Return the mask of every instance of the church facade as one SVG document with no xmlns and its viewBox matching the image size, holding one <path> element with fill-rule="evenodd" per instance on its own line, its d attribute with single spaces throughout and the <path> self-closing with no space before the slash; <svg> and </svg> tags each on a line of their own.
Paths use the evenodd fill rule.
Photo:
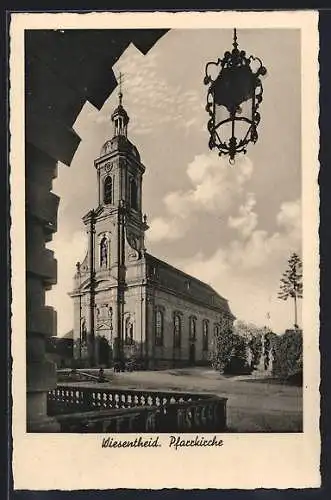
<svg viewBox="0 0 331 500">
<path fill-rule="evenodd" d="M 90 354 L 89 347 L 90 340 L 105 337 L 114 351 L 125 357 L 136 357 L 144 366 L 152 369 L 208 363 L 214 332 L 231 330 L 234 319 L 227 300 L 214 291 L 210 286 L 155 257 L 147 252 L 145 246 L 145 233 L 148 229 L 147 219 L 142 210 L 142 183 L 145 169 L 137 149 L 127 137 L 129 117 L 122 105 L 122 94 L 120 93 L 118 106 L 112 114 L 113 137 L 102 146 L 100 155 L 94 162 L 98 182 L 97 207 L 89 211 L 83 218 L 89 241 L 86 257 L 81 263 L 77 262 L 73 290 L 69 293 L 73 300 L 74 314 L 74 357 L 79 358 L 88 358 Z M 101 353 L 92 346 L 95 365 L 102 364 Z M 94 346 L 100 343 L 93 341 Z"/>
</svg>

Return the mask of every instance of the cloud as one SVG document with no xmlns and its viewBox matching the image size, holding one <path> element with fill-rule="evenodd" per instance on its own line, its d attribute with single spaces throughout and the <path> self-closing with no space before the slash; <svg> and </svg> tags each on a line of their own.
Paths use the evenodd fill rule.
<svg viewBox="0 0 331 500">
<path fill-rule="evenodd" d="M 284 269 L 288 258 L 292 250 L 300 253 L 301 243 L 301 235 L 298 229 L 301 225 L 300 200 L 295 200 L 282 203 L 275 218 L 279 229 L 273 233 L 258 229 L 258 216 L 253 210 L 256 204 L 254 194 L 248 194 L 245 203 L 239 209 L 239 217 L 229 217 L 228 224 L 237 231 L 238 238 L 219 248 L 208 258 L 201 252 L 186 259 L 177 260 L 176 265 L 205 282 L 209 283 L 222 295 L 228 299 L 235 315 L 239 318 L 262 325 L 266 322 L 266 313 L 271 312 L 271 325 L 276 331 L 280 332 L 292 325 L 291 304 L 285 304 L 277 299 L 279 280 Z"/>
<path fill-rule="evenodd" d="M 298 238 L 301 237 L 302 222 L 301 215 L 301 200 L 294 200 L 296 201 L 285 202 L 281 204 L 280 210 L 277 216 L 277 224 L 282 228 L 290 232 L 295 234 Z"/>
<path fill-rule="evenodd" d="M 222 216 L 228 212 L 243 194 L 245 185 L 252 176 L 253 166 L 250 160 L 246 157 L 241 158 L 237 161 L 235 169 L 231 169 L 226 159 L 221 159 L 214 153 L 196 155 L 188 166 L 186 172 L 192 187 L 186 190 L 180 190 L 167 193 L 163 200 L 166 210 L 166 215 L 152 220 L 151 225 L 152 241 L 157 241 L 182 238 L 189 227 L 187 220 L 195 213 L 207 213 Z M 159 231 L 160 227 L 167 228 L 174 233 L 170 237 L 167 231 Z M 154 230 L 155 223 L 157 227 Z"/>
<path fill-rule="evenodd" d="M 258 229 L 251 230 L 252 226 L 247 230 L 241 226 L 237 227 L 241 238 L 230 242 L 229 247 L 229 257 L 232 267 L 239 267 L 243 269 L 251 269 L 266 268 L 272 264 L 274 266 L 286 259 L 291 251 L 296 250 L 301 244 L 301 237 L 299 229 L 301 225 L 301 221 L 300 200 L 286 202 L 281 205 L 276 218 L 279 230 L 271 234 L 264 230 Z M 253 224 L 257 227 L 257 214 L 253 218 Z M 248 212 L 247 219 L 252 223 L 251 212 Z"/>
<path fill-rule="evenodd" d="M 130 45 L 114 65 L 113 69 L 117 79 L 120 72 L 124 75 L 123 82 L 123 104 L 130 112 L 130 130 L 136 135 L 144 135 L 160 130 L 160 123 L 169 125 L 184 132 L 197 125 L 199 115 L 204 118 L 204 95 L 199 95 L 204 90 L 197 91 L 192 89 L 184 90 L 182 84 L 175 84 L 171 83 L 169 76 L 162 68 L 162 59 L 157 56 L 157 47 L 144 56 L 135 46 Z M 92 111 L 90 116 L 98 124 L 103 124 L 108 122 L 116 100 L 117 92 L 116 90 L 106 102 L 102 109 L 97 115 Z"/>
<path fill-rule="evenodd" d="M 172 219 L 166 220 L 161 217 L 157 217 L 152 220 L 150 226 L 147 236 L 148 242 L 154 242 L 164 240 L 171 241 L 181 237 L 184 232 L 184 228 L 181 225 L 178 219 L 174 218 Z"/>
<path fill-rule="evenodd" d="M 245 203 L 239 207 L 239 216 L 235 217 L 229 216 L 228 221 L 229 227 L 236 229 L 244 238 L 250 236 L 253 231 L 256 227 L 258 222 L 258 218 L 257 213 L 253 211 L 254 206 L 255 208 L 256 202 L 255 195 L 252 193 L 248 193 L 246 197 Z"/>
</svg>

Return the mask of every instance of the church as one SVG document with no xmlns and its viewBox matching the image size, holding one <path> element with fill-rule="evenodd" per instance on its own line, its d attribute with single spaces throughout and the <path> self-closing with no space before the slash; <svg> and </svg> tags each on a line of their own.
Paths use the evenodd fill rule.
<svg viewBox="0 0 331 500">
<path fill-rule="evenodd" d="M 142 185 L 145 169 L 136 146 L 128 138 L 129 117 L 122 104 L 122 94 L 120 90 L 118 106 L 111 115 L 113 130 L 112 138 L 102 146 L 99 157 L 94 161 L 97 178 L 96 208 L 87 212 L 83 219 L 88 235 L 88 249 L 83 261 L 77 263 L 73 289 L 69 295 L 73 298 L 74 316 L 74 358 L 79 359 L 92 359 L 94 365 L 100 366 L 103 362 L 97 339 L 106 338 L 116 359 L 135 358 L 146 368 L 153 369 L 207 364 L 214 334 L 231 330 L 234 319 L 227 300 L 221 296 L 210 286 L 148 253 L 145 247 L 145 233 L 148 229 L 147 219 L 142 210 Z"/>
</svg>

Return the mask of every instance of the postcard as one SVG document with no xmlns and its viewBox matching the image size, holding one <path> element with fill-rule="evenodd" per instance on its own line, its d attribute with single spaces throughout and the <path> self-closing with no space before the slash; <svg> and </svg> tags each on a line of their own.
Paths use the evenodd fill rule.
<svg viewBox="0 0 331 500">
<path fill-rule="evenodd" d="M 53 490 L 140 488 L 220 489 L 297 488 L 320 486 L 319 377 L 319 194 L 318 13 L 313 11 L 229 12 L 12 13 L 10 21 L 10 181 L 11 189 L 13 469 L 14 489 Z"/>
</svg>

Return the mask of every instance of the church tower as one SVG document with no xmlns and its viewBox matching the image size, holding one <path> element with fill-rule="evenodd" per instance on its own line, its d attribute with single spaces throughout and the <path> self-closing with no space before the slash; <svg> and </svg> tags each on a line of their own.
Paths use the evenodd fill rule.
<svg viewBox="0 0 331 500">
<path fill-rule="evenodd" d="M 84 261 L 77 264 L 77 271 L 74 278 L 74 291 L 70 294 L 74 301 L 74 339 L 79 341 L 79 349 L 75 348 L 75 357 L 86 358 L 93 364 L 102 364 L 98 338 L 105 337 L 113 348 L 115 358 L 120 355 L 124 340 L 129 335 L 133 338 L 139 314 L 126 309 L 128 289 L 141 286 L 144 274 L 143 258 L 145 251 L 144 233 L 147 228 L 146 217 L 142 212 L 142 181 L 145 168 L 141 162 L 138 150 L 128 138 L 129 117 L 122 104 L 123 96 L 120 88 L 118 99 L 118 105 L 111 115 L 112 129 L 112 137 L 103 144 L 99 156 L 94 162 L 97 178 L 96 208 L 89 211 L 83 218 L 88 236 L 88 250 Z"/>
</svg>

